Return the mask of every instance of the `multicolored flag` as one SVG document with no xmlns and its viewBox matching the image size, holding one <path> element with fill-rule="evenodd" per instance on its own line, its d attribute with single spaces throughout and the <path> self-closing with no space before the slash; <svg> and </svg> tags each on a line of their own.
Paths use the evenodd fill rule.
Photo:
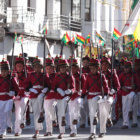
<svg viewBox="0 0 140 140">
<path fill-rule="evenodd" d="M 89 33 L 85 40 L 85 44 L 89 44 L 90 42 L 90 33 Z"/>
<path fill-rule="evenodd" d="M 23 35 L 20 35 L 19 40 L 20 43 L 23 43 Z"/>
<path fill-rule="evenodd" d="M 100 34 L 96 32 L 96 36 L 99 40 L 104 41 L 106 40 L 100 35 Z"/>
<path fill-rule="evenodd" d="M 78 43 L 76 37 L 73 36 L 71 41 L 75 44 L 77 44 Z"/>
<path fill-rule="evenodd" d="M 46 34 L 47 36 L 47 28 L 45 27 L 43 31 L 45 36 Z"/>
<path fill-rule="evenodd" d="M 62 43 L 63 41 L 66 46 L 69 42 L 70 40 L 70 36 L 69 38 L 67 31 L 66 34 L 65 33 L 62 39 Z"/>
<path fill-rule="evenodd" d="M 84 44 L 85 44 L 85 38 L 77 34 L 76 38 L 79 43 Z"/>
<path fill-rule="evenodd" d="M 116 40 L 119 39 L 122 34 L 116 29 L 114 27 L 113 36 Z"/>
</svg>

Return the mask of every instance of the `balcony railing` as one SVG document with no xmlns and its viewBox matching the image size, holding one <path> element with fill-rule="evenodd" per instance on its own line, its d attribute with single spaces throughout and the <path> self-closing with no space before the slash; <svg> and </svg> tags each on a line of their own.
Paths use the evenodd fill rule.
<svg viewBox="0 0 140 140">
<path fill-rule="evenodd" d="M 11 29 L 12 27 L 14 28 L 16 27 L 16 29 L 21 28 L 19 29 L 24 28 L 23 30 L 26 29 L 26 31 L 29 30 L 35 32 L 40 32 L 44 25 L 47 25 L 47 29 L 50 30 L 69 30 L 79 32 L 81 31 L 81 19 L 74 18 L 70 16 L 58 15 L 50 15 L 46 16 L 37 14 L 34 8 L 26 7 L 10 7 L 8 8 L 7 9 L 7 23 L 10 23 L 11 25 Z M 22 26 L 18 26 L 18 23 L 21 23 Z M 14 25 L 15 23 L 16 25 L 15 27 Z"/>
</svg>

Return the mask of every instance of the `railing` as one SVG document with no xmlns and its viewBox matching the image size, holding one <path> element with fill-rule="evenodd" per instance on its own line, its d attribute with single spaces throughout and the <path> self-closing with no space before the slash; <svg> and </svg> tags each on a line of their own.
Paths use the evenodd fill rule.
<svg viewBox="0 0 140 140">
<path fill-rule="evenodd" d="M 81 19 L 74 18 L 70 16 L 59 15 L 47 15 L 49 16 L 40 15 L 37 13 L 36 13 L 34 8 L 26 7 L 11 7 L 7 8 L 7 23 L 12 23 L 10 24 L 19 23 L 24 23 L 24 28 L 27 28 L 36 32 L 38 32 L 45 26 L 43 25 L 47 25 L 47 29 L 50 30 L 68 30 L 80 32 L 81 30 Z"/>
<path fill-rule="evenodd" d="M 70 16 L 66 16 L 62 15 L 58 16 L 52 15 L 48 15 L 47 22 L 48 20 L 48 25 L 49 29 L 58 30 L 62 30 L 60 29 L 66 30 L 70 30 L 80 32 L 81 30 L 81 19 L 76 19 Z"/>
</svg>

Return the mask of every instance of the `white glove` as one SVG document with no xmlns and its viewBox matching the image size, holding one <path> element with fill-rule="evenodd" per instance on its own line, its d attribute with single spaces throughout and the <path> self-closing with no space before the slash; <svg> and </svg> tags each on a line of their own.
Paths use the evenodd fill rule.
<svg viewBox="0 0 140 140">
<path fill-rule="evenodd" d="M 38 98 L 41 99 L 46 95 L 43 93 L 42 93 L 38 95 Z"/>
<path fill-rule="evenodd" d="M 10 96 L 14 96 L 15 94 L 15 92 L 13 91 L 9 91 L 8 95 Z"/>
<path fill-rule="evenodd" d="M 24 95 L 29 96 L 30 92 L 24 92 Z"/>
<path fill-rule="evenodd" d="M 48 88 L 44 88 L 42 91 L 41 89 L 42 93 L 46 93 L 48 90 Z"/>
<path fill-rule="evenodd" d="M 38 94 L 38 91 L 36 89 L 32 88 L 30 88 L 29 91 L 34 93 L 37 94 Z"/>
<path fill-rule="evenodd" d="M 60 89 L 62 88 L 57 88 L 57 92 L 62 96 L 66 95 L 65 94 L 64 90 Z"/>
<path fill-rule="evenodd" d="M 66 89 L 68 90 L 65 90 L 65 94 L 67 95 L 71 94 L 72 91 L 70 89 Z"/>
<path fill-rule="evenodd" d="M 110 93 L 108 94 L 113 95 L 116 91 L 113 89 L 111 89 Z"/>
<path fill-rule="evenodd" d="M 80 95 L 81 97 L 82 93 L 82 91 L 81 89 L 78 93 L 78 95 Z"/>
<path fill-rule="evenodd" d="M 54 90 L 50 90 L 50 92 L 54 92 Z"/>
<path fill-rule="evenodd" d="M 21 97 L 17 95 L 15 98 L 15 100 L 19 100 L 20 98 Z"/>
</svg>

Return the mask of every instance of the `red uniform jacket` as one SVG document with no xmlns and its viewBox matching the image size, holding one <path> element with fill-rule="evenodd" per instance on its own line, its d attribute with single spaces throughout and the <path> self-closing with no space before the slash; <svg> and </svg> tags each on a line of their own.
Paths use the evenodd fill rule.
<svg viewBox="0 0 140 140">
<path fill-rule="evenodd" d="M 78 94 L 80 87 L 79 88 L 80 82 L 80 75 L 81 74 L 77 73 L 73 75 L 75 84 L 75 90 L 71 97 L 71 100 L 73 100 L 77 98 L 78 97 L 80 97 L 80 95 Z M 84 74 L 83 76 L 82 74 L 81 81 L 81 90 L 83 86 L 84 84 L 86 79 Z"/>
<path fill-rule="evenodd" d="M 140 81 L 140 70 L 136 71 L 136 74 L 139 81 Z M 137 87 L 137 92 L 140 92 L 140 84 L 138 88 Z"/>
<path fill-rule="evenodd" d="M 7 94 L 10 90 L 17 92 L 19 91 L 18 86 L 16 82 L 15 78 L 12 78 L 11 85 L 11 90 L 10 88 L 10 76 L 9 75 L 6 77 L 5 78 L 0 75 L 0 100 L 4 100 L 2 101 L 8 100 L 14 98 L 8 95 L 1 95 L 2 93 L 7 92 Z"/>
<path fill-rule="evenodd" d="M 112 81 L 112 88 L 116 90 L 117 91 L 119 91 L 120 87 L 120 84 L 119 79 L 115 70 L 113 70 Z M 105 74 L 106 80 L 107 78 L 109 88 L 111 89 L 111 70 L 107 70 L 109 71 L 103 72 Z"/>
<path fill-rule="evenodd" d="M 82 94 L 85 94 L 89 92 L 98 92 L 101 94 L 97 94 L 99 95 L 103 94 L 101 92 L 101 83 L 100 74 L 98 71 L 98 73 L 94 75 L 95 74 L 89 73 L 88 75 L 85 82 L 82 92 Z M 102 81 L 103 85 L 104 93 L 107 94 L 109 93 L 109 88 L 107 82 L 107 81 L 104 74 L 102 74 Z M 90 99 L 96 96 L 98 95 L 91 95 L 88 94 L 87 98 Z"/>
<path fill-rule="evenodd" d="M 132 87 L 132 72 L 128 73 L 123 73 L 125 72 L 121 73 L 121 75 L 119 77 L 120 82 L 121 86 L 121 88 L 124 86 L 128 87 Z M 129 91 L 127 92 L 121 89 L 120 92 L 122 96 L 126 96 L 127 95 L 132 91 L 136 91 L 139 87 L 140 83 L 138 79 L 136 74 L 134 74 L 134 85 L 136 85 L 137 89 L 129 89 Z"/>
<path fill-rule="evenodd" d="M 58 72 L 55 77 L 53 81 L 52 88 L 52 90 L 56 91 L 57 88 L 60 88 L 65 91 L 65 90 L 69 89 L 68 88 L 74 91 L 74 81 L 73 76 L 70 76 L 69 78 L 69 74 L 65 73 L 66 74 L 60 74 L 62 73 Z M 57 99 L 63 99 L 66 95 L 65 96 L 61 96 L 58 92 L 55 97 Z M 69 87 L 68 86 L 69 84 Z"/>
<path fill-rule="evenodd" d="M 33 88 L 37 90 L 38 92 L 38 94 L 36 94 L 32 92 L 30 94 L 30 98 L 37 98 L 38 96 L 41 92 L 41 91 L 44 87 L 48 87 L 49 83 L 49 78 L 48 80 L 47 76 L 44 76 L 44 79 L 43 77 L 43 73 L 40 73 L 38 74 L 34 72 L 32 73 L 31 73 L 28 79 L 28 83 L 27 81 L 26 84 L 29 84 L 29 88 Z M 34 88 L 34 86 L 39 86 L 42 88 Z"/>
<path fill-rule="evenodd" d="M 19 72 L 15 73 L 13 74 L 15 74 L 15 78 L 17 82 L 19 90 L 18 95 L 18 96 L 22 97 L 26 97 L 26 95 L 24 93 L 27 87 L 26 81 L 27 79 L 25 77 L 25 73 L 24 72 L 18 73 Z"/>
<path fill-rule="evenodd" d="M 44 99 L 54 99 L 56 95 L 56 92 L 54 91 L 52 91 L 53 80 L 54 80 L 56 74 L 55 73 L 51 73 L 53 74 L 47 75 L 47 76 L 49 80 L 49 85 L 50 83 L 49 88 L 50 90 L 47 94 L 46 98 Z"/>
</svg>

